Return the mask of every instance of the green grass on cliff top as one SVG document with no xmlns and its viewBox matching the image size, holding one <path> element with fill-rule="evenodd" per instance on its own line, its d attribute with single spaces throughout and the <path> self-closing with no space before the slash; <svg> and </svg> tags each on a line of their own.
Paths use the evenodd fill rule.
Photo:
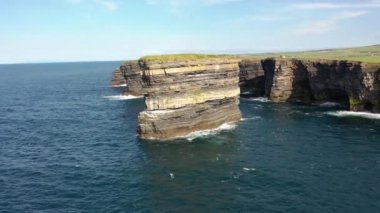
<svg viewBox="0 0 380 213">
<path fill-rule="evenodd" d="M 373 63 L 380 63 L 380 45 L 372 45 L 374 46 L 369 46 L 353 48 L 337 49 L 330 49 L 314 51 L 296 52 L 271 53 L 263 54 L 255 54 L 243 55 L 246 56 L 256 58 L 260 58 L 275 57 L 286 56 L 286 58 L 314 59 L 340 60 L 358 61 L 362 62 Z"/>
<path fill-rule="evenodd" d="M 222 54 L 224 55 L 219 55 L 201 54 L 170 54 L 166 55 L 151 55 L 140 58 L 141 60 L 150 61 L 170 61 L 189 60 L 194 60 L 212 58 L 236 58 L 236 56 L 232 55 Z"/>
</svg>

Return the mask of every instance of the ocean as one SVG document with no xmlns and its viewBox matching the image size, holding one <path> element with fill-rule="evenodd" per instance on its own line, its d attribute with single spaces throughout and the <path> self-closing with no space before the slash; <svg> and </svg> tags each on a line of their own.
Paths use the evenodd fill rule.
<svg viewBox="0 0 380 213">
<path fill-rule="evenodd" d="M 109 83 L 113 70 L 120 62 L 89 62 L 85 63 L 64 63 L 0 65 L 0 212 L 208 212 L 356 212 L 380 212 L 380 115 L 344 112 L 329 102 L 318 107 L 283 103 L 273 103 L 263 98 L 241 98 L 240 107 L 244 118 L 237 125 L 227 124 L 217 130 L 196 133 L 188 137 L 170 142 L 143 141 L 139 139 L 136 131 L 138 113 L 145 108 L 142 98 L 124 98 L 120 96 L 124 88 L 110 88 Z"/>
</svg>

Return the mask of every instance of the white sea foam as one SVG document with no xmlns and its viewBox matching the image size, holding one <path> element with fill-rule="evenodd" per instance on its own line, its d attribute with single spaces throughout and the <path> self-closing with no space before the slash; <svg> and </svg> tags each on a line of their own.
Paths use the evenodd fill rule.
<svg viewBox="0 0 380 213">
<path fill-rule="evenodd" d="M 245 171 L 255 171 L 257 169 L 253 168 L 248 168 L 246 167 L 242 169 Z"/>
<path fill-rule="evenodd" d="M 254 93 L 250 91 L 245 91 L 247 92 L 243 92 L 240 94 L 245 95 L 249 95 Z"/>
<path fill-rule="evenodd" d="M 223 124 L 217 128 L 213 129 L 199 131 L 193 132 L 185 136 L 179 136 L 174 139 L 186 139 L 191 142 L 192 141 L 197 138 L 211 135 L 215 135 L 220 132 L 223 131 L 231 130 L 236 128 L 238 126 L 234 123 L 227 123 Z M 160 140 L 154 137 L 149 137 L 148 140 Z"/>
<path fill-rule="evenodd" d="M 246 118 L 242 118 L 241 121 L 253 120 L 257 120 L 263 118 L 259 116 L 252 116 L 254 117 Z"/>
<path fill-rule="evenodd" d="M 115 95 L 113 96 L 104 96 L 105 99 L 106 97 L 106 99 L 114 101 L 115 100 L 125 100 L 136 99 L 143 98 L 143 96 L 139 96 L 127 95 L 128 96 L 122 95 Z"/>
<path fill-rule="evenodd" d="M 248 100 L 260 102 L 269 102 L 269 99 L 265 97 L 257 97 L 255 98 L 249 98 Z"/>
<path fill-rule="evenodd" d="M 190 135 L 185 136 L 185 138 L 189 141 L 191 141 L 197 138 L 206 136 L 210 135 L 214 135 L 222 131 L 232 130 L 236 128 L 237 126 L 236 124 L 232 123 L 226 123 L 224 124 L 223 124 L 217 128 L 208 130 L 197 131 L 189 134 Z"/>
<path fill-rule="evenodd" d="M 324 102 L 317 105 L 320 107 L 326 107 L 327 108 L 332 107 L 336 107 L 341 106 L 341 104 L 336 102 Z"/>
<path fill-rule="evenodd" d="M 114 85 L 111 87 L 127 87 L 127 84 L 122 84 L 120 85 Z"/>
<path fill-rule="evenodd" d="M 169 173 L 170 178 L 172 179 L 176 178 L 175 177 L 173 173 Z"/>
<path fill-rule="evenodd" d="M 343 111 L 336 111 L 332 112 L 328 112 L 326 113 L 333 116 L 342 117 L 359 117 L 371 119 L 380 119 L 380 114 L 365 112 L 361 112 Z"/>
</svg>

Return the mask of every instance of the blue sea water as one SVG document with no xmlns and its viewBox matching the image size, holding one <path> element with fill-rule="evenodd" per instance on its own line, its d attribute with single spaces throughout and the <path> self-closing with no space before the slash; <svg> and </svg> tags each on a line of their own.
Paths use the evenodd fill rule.
<svg viewBox="0 0 380 213">
<path fill-rule="evenodd" d="M 170 143 L 159 143 L 139 140 L 136 131 L 138 113 L 144 109 L 143 99 L 121 100 L 108 97 L 120 94 L 122 89 L 108 87 L 112 70 L 118 66 L 119 62 L 99 62 L 95 63 L 69 63 L 0 65 L 0 212 L 317 212 L 380 212 L 380 119 L 342 116 L 332 108 L 272 103 L 257 99 L 241 99 L 241 108 L 244 118 L 235 128 L 217 133 L 194 138 L 190 141 L 183 139 Z"/>
</svg>

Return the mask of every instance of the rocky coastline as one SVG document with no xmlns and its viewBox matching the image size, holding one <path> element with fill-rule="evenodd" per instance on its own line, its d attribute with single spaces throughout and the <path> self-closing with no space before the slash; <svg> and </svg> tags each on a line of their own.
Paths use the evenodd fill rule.
<svg viewBox="0 0 380 213">
<path fill-rule="evenodd" d="M 339 103 L 343 106 L 352 111 L 363 111 L 376 113 L 380 113 L 380 65 L 351 61 L 325 60 L 311 60 L 272 58 L 254 61 L 250 60 L 245 60 L 241 61 L 246 65 L 239 72 L 243 75 L 254 76 L 247 79 L 241 78 L 242 89 L 258 91 L 260 95 L 268 97 L 271 101 L 278 102 L 284 102 L 303 103 L 307 104 L 330 101 Z"/>
<path fill-rule="evenodd" d="M 167 140 L 188 135 L 192 132 L 213 129 L 225 123 L 238 122 L 241 118 L 239 107 L 239 96 L 264 96 L 275 102 L 285 102 L 309 104 L 327 102 L 336 102 L 350 111 L 360 111 L 376 113 L 380 113 L 380 65 L 351 61 L 325 60 L 316 60 L 285 58 L 268 58 L 262 59 L 232 56 L 206 56 L 192 59 L 183 57 L 165 59 L 145 57 L 135 61 L 124 62 L 120 68 L 122 74 L 115 72 L 113 79 L 120 79 L 115 75 L 122 76 L 128 86 L 125 94 L 145 96 L 146 110 L 139 114 L 138 132 L 141 138 L 148 139 Z M 122 82 L 118 80 L 114 82 Z"/>
<path fill-rule="evenodd" d="M 145 94 L 145 100 L 146 110 L 140 113 L 138 119 L 138 132 L 141 138 L 146 139 L 166 140 L 181 137 L 185 137 L 193 132 L 217 128 L 226 123 L 232 123 L 240 121 L 241 115 L 239 108 L 239 96 L 240 92 L 239 83 L 239 63 L 240 59 L 233 57 L 219 56 L 210 58 L 206 57 L 197 59 L 177 58 L 173 60 L 152 60 L 148 58 L 142 59 L 138 61 L 126 62 L 127 68 L 127 75 L 128 93 L 135 95 L 138 94 Z"/>
</svg>

